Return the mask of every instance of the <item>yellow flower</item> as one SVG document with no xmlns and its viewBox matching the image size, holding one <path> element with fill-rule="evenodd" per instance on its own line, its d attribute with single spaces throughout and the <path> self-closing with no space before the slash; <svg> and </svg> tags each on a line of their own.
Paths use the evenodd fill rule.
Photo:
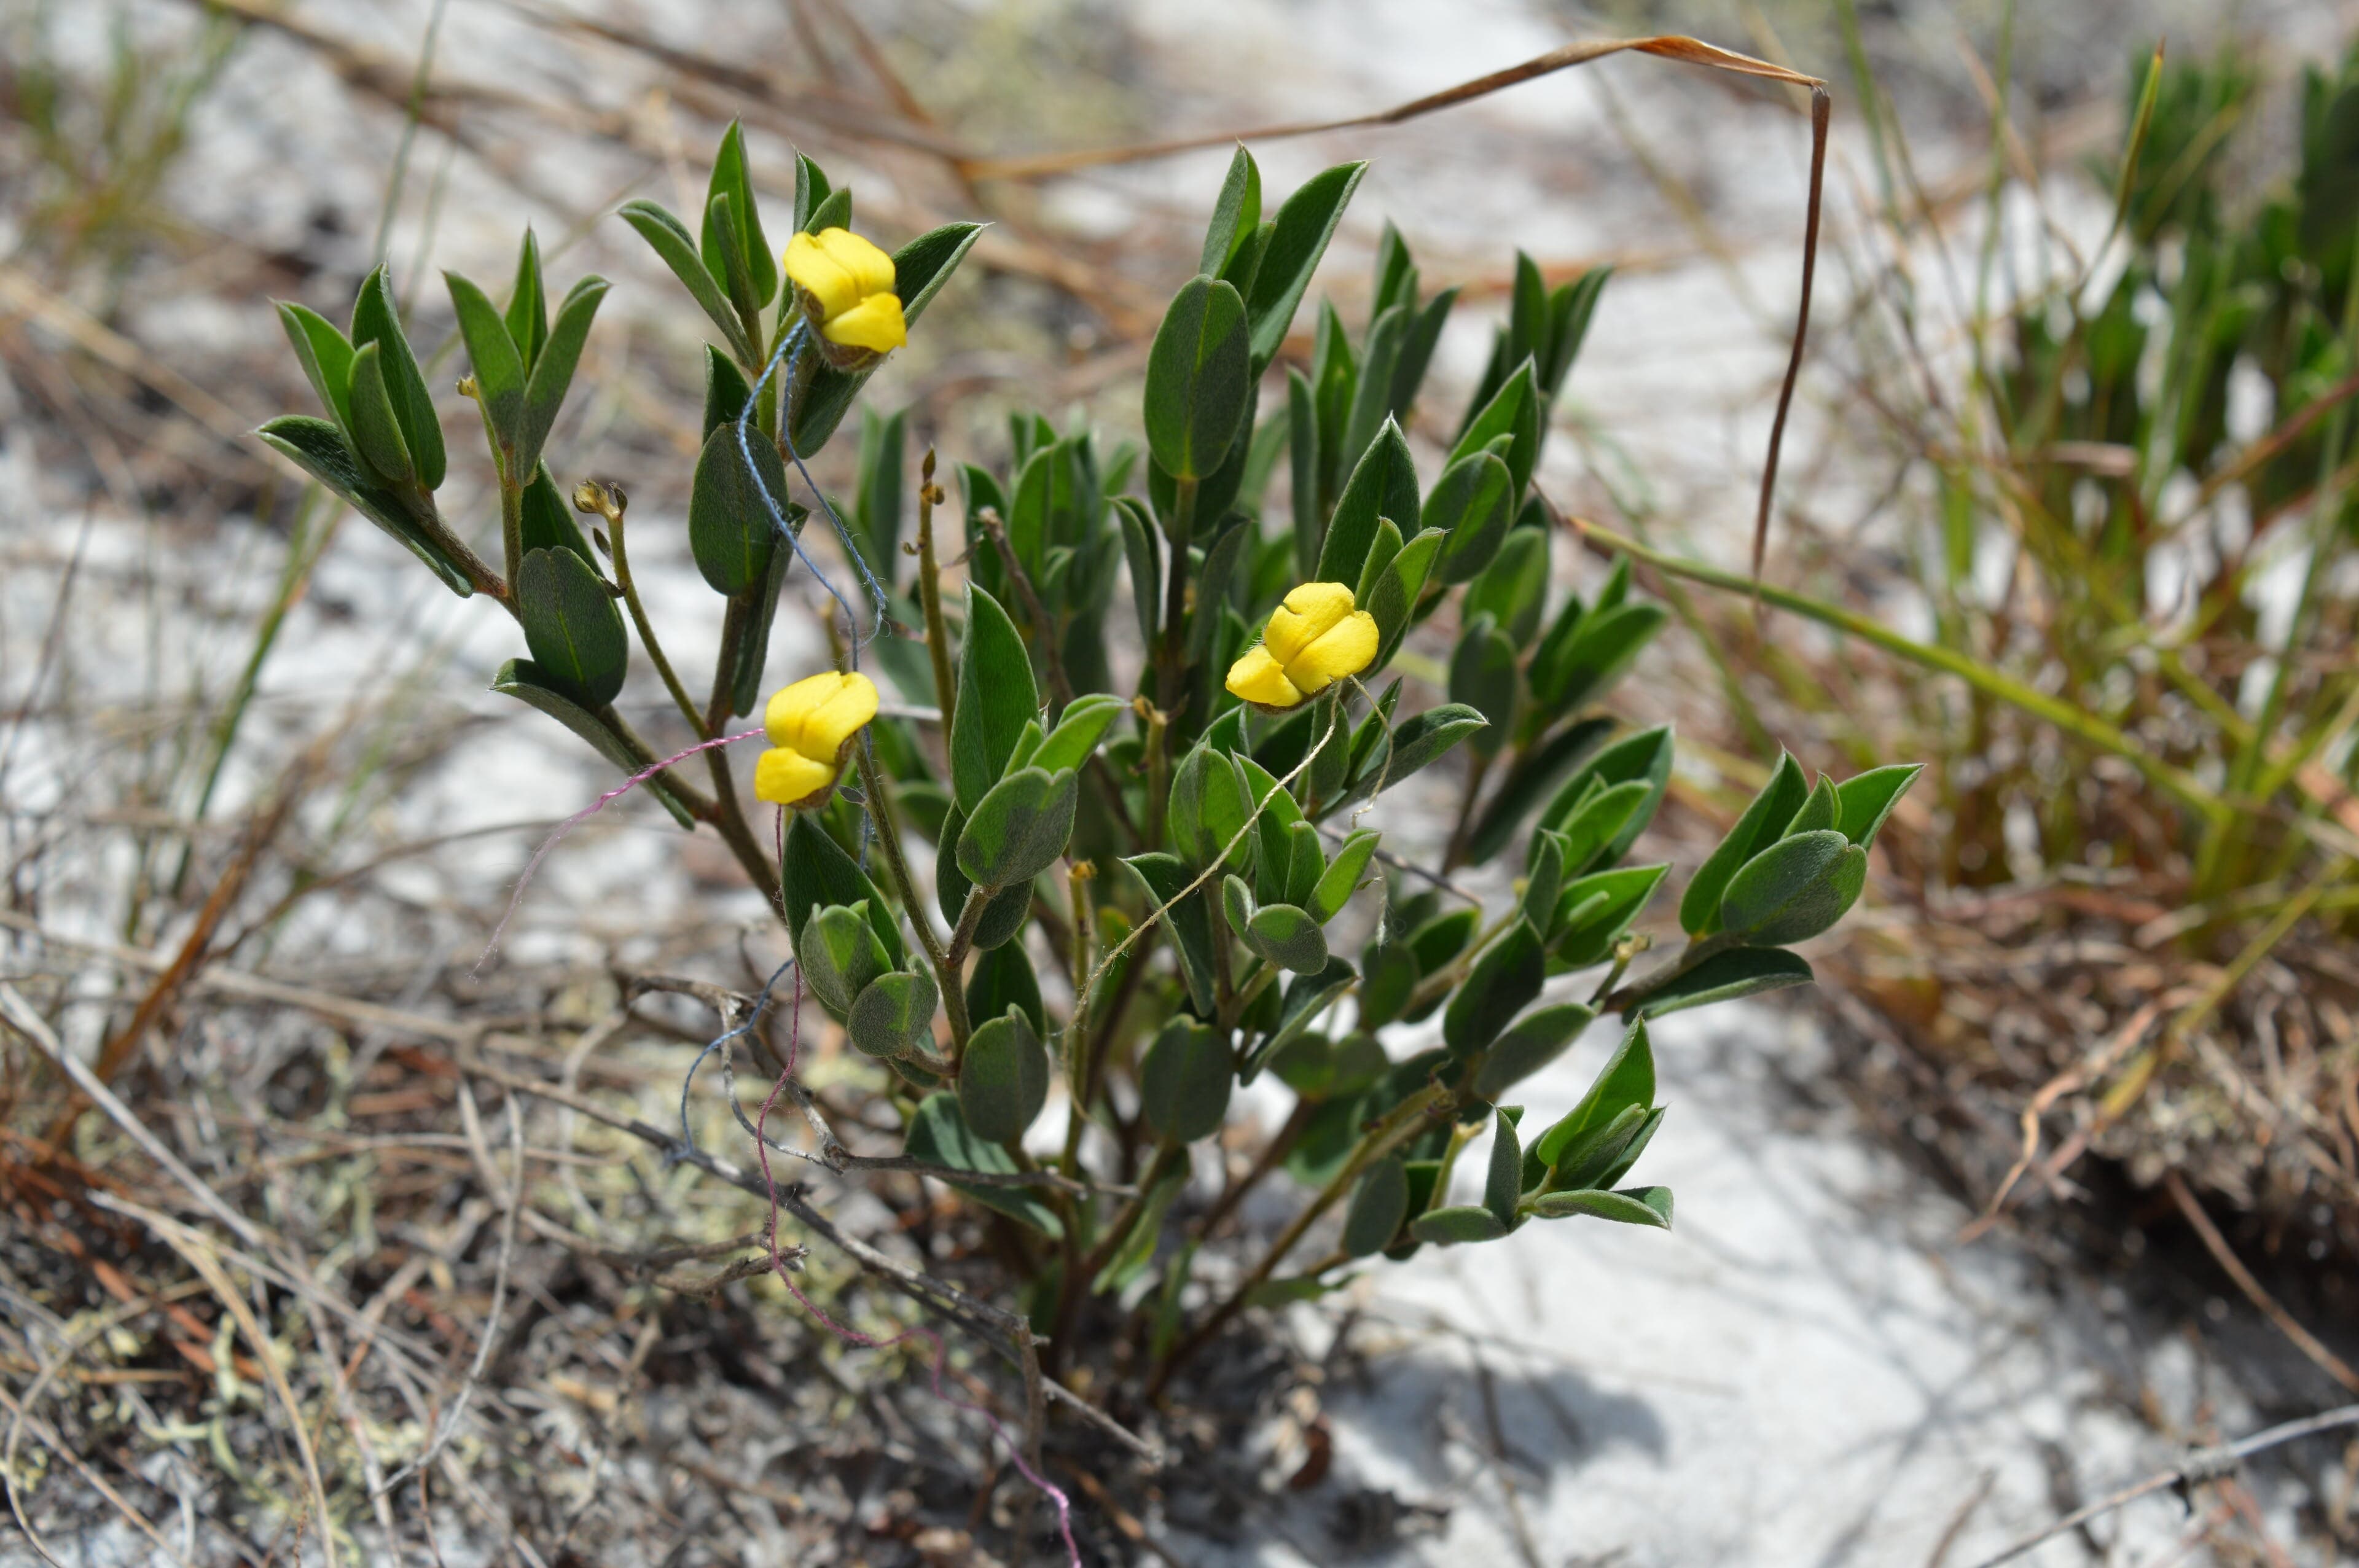
<svg viewBox="0 0 2359 1568">
<path fill-rule="evenodd" d="M 774 748 L 758 758 L 755 788 L 758 799 L 790 807 L 809 807 L 822 803 L 837 780 L 847 750 L 857 731 L 875 716 L 879 697 L 875 684 L 864 674 L 828 672 L 798 681 L 773 695 L 765 710 L 765 730 Z"/>
<path fill-rule="evenodd" d="M 1353 591 L 1343 584 L 1313 582 L 1296 586 L 1270 617 L 1261 643 L 1235 661 L 1227 676 L 1226 689 L 1242 699 L 1264 708 L 1287 708 L 1366 667 L 1377 652 L 1379 639 L 1376 622 L 1366 611 L 1353 609 Z"/>
<path fill-rule="evenodd" d="M 791 238 L 784 257 L 784 267 L 807 319 L 820 330 L 821 353 L 841 368 L 852 368 L 904 345 L 907 334 L 893 259 L 869 241 L 842 228 L 829 228 L 815 236 L 799 232 Z"/>
</svg>

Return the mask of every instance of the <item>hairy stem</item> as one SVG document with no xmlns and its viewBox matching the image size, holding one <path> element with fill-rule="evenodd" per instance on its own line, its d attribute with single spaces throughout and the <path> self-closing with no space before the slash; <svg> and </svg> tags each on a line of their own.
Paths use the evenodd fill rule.
<svg viewBox="0 0 2359 1568">
<path fill-rule="evenodd" d="M 919 565 L 919 597 L 940 718 L 940 730 L 946 749 L 953 718 L 956 683 L 950 654 L 948 635 L 941 609 L 940 578 L 933 533 L 933 508 L 943 500 L 943 492 L 933 482 L 936 457 L 929 447 L 922 461 L 918 510 L 917 539 Z"/>
<path fill-rule="evenodd" d="M 612 511 L 602 510 L 607 524 L 616 583 L 648 657 L 677 706 L 700 741 L 710 741 L 715 733 L 695 705 L 660 644 L 635 583 L 626 555 L 624 510 L 617 504 Z"/>
</svg>

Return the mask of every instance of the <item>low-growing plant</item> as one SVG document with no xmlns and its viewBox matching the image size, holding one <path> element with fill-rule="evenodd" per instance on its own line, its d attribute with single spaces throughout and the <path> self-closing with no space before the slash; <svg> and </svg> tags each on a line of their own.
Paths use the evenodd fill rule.
<svg viewBox="0 0 2359 1568">
<path fill-rule="evenodd" d="M 547 447 L 607 284 L 583 277 L 553 303 L 528 234 L 505 305 L 455 273 L 448 280 L 502 505 L 496 568 L 437 506 L 448 462 L 431 396 L 378 272 L 363 284 L 347 331 L 295 305 L 282 315 L 328 416 L 276 418 L 263 437 L 411 550 L 457 594 L 487 596 L 516 620 L 525 646 L 492 684 L 571 730 L 689 827 L 718 831 L 791 933 L 793 980 L 875 1063 L 910 1160 L 1004 1221 L 1011 1287 L 1061 1355 L 1084 1322 L 1127 1318 L 1158 1384 L 1243 1308 L 1331 1290 L 1357 1260 L 1502 1238 L 1527 1223 L 1586 1217 L 1668 1227 L 1671 1193 L 1631 1177 L 1663 1119 L 1647 1019 L 1810 979 L 1793 946 L 1829 929 L 1862 893 L 1869 846 L 1916 770 L 1876 766 L 1838 784 L 1786 759 L 1678 901 L 1683 951 L 1633 975 L 1668 866 L 1624 864 L 1666 795 L 1674 752 L 1668 728 L 1623 734 L 1597 706 L 1663 620 L 1631 594 L 1627 566 L 1550 610 L 1553 531 L 1531 485 L 1549 416 L 1607 279 L 1597 272 L 1550 291 L 1527 259 L 1474 398 L 1422 476 L 1408 437 L 1454 290 L 1428 294 L 1402 236 L 1386 229 L 1361 333 L 1322 303 L 1308 362 L 1271 373 L 1363 166 L 1334 167 L 1266 209 L 1256 160 L 1240 149 L 1221 189 L 1196 275 L 1177 289 L 1145 365 L 1140 445 L 1016 416 L 1004 468 L 961 465 L 962 530 L 949 552 L 937 528 L 950 498 L 929 452 L 910 485 L 905 416 L 863 412 L 851 501 L 788 481 L 839 430 L 876 364 L 936 303 L 977 236 L 966 222 L 923 233 L 889 257 L 852 232 L 852 196 L 801 157 L 783 265 L 768 239 L 733 127 L 694 227 L 647 200 L 621 210 L 710 318 L 702 436 L 685 521 L 694 564 L 719 598 L 719 656 L 699 696 L 667 654 L 632 575 L 622 486 L 560 481 Z M 771 630 L 797 561 L 820 589 L 836 661 L 768 697 L 753 793 L 782 812 L 774 861 L 729 762 L 730 719 L 764 703 Z M 1250 1172 L 1185 1224 L 1180 1197 L 1239 1087 L 1278 1076 L 1299 1104 Z M 1386 853 L 1367 809 L 1456 752 L 1466 757 L 1462 806 L 1435 872 Z M 1312 1194 L 1256 1260 L 1191 1286 L 1198 1249 L 1256 1182 L 1282 1168 Z M 1524 1127 L 1516 1090 L 1609 1012 L 1621 1040 L 1576 1108 L 1544 1129 Z M 623 720 L 633 636 L 704 759 L 704 785 Z M 1414 711 L 1389 664 L 1413 635 L 1450 642 L 1446 700 Z M 1519 870 L 1507 907 L 1486 912 L 1441 873 L 1511 857 Z M 1492 1135 L 1479 1202 L 1462 1202 L 1451 1174 L 1463 1148 Z M 1323 1217 L 1341 1211 L 1321 1255 L 1297 1256 Z M 822 567 L 809 547 L 816 512 L 837 559 Z M 908 700 L 888 711 L 873 671 Z"/>
<path fill-rule="evenodd" d="M 1832 589 L 1800 593 L 1632 545 L 1657 569 L 1727 590 L 1718 625 L 1738 631 L 1747 598 L 1834 629 L 1844 643 L 1814 659 L 1804 639 L 1766 638 L 1730 689 L 1822 735 L 1825 753 L 1872 759 L 1890 748 L 1930 760 L 1921 813 L 1893 849 L 1907 881 L 1958 892 L 1853 970 L 1946 1086 L 1998 1091 L 1995 1161 L 1962 1160 L 1991 1205 L 2048 1187 L 2084 1149 L 2124 1162 L 2140 1185 L 2173 1172 L 2280 1227 L 2359 1247 L 2359 1171 L 2352 1157 L 2349 940 L 2359 901 L 2359 725 L 2351 399 L 2358 391 L 2359 54 L 2305 67 L 2279 96 L 2247 50 L 2177 60 L 2154 49 L 2129 60 L 2118 142 L 2082 171 L 2094 226 L 2069 215 L 2075 171 L 2051 171 L 2043 189 L 1995 150 L 1976 232 L 1938 216 L 1898 117 L 1882 103 L 1853 18 L 1851 38 L 1880 200 L 1865 242 L 1908 256 L 1866 273 L 1849 380 L 1832 424 L 1879 499 L 1853 537 L 1821 529 L 1796 506 L 1793 557 Z M 2071 1130 L 2043 1148 L 2043 1115 Z"/>
</svg>

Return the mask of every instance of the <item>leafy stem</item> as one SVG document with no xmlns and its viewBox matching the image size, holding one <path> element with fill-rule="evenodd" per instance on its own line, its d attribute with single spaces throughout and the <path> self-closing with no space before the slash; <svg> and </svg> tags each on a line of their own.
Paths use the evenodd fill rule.
<svg viewBox="0 0 2359 1568">
<path fill-rule="evenodd" d="M 1175 1371 L 1210 1341 L 1241 1309 L 1313 1226 L 1330 1209 L 1343 1198 L 1364 1169 L 1417 1134 L 1430 1115 L 1444 1108 L 1451 1093 L 1446 1087 L 1431 1083 L 1397 1106 L 1364 1135 L 1345 1162 L 1277 1238 L 1258 1263 L 1242 1279 L 1230 1295 L 1174 1348 L 1156 1370 L 1147 1393 L 1150 1400 L 1158 1397 Z"/>
<path fill-rule="evenodd" d="M 877 842 L 882 849 L 887 871 L 943 993 L 947 998 L 957 981 L 946 952 L 939 943 L 924 908 L 904 855 L 897 817 L 884 780 L 875 760 L 874 748 L 863 739 L 853 747 L 869 808 L 875 820 Z"/>
<path fill-rule="evenodd" d="M 593 483 L 578 490 L 576 497 L 592 497 L 594 508 L 606 523 L 615 580 L 645 650 L 675 703 L 700 741 L 710 741 L 714 732 L 694 704 L 660 644 L 636 588 L 627 557 L 625 531 L 627 501 L 619 487 Z"/>
</svg>

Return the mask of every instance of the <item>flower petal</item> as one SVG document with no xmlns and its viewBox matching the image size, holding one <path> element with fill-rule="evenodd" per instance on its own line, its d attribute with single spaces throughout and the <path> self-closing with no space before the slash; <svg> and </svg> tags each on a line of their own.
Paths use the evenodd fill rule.
<svg viewBox="0 0 2359 1568">
<path fill-rule="evenodd" d="M 1270 617 L 1263 641 L 1280 664 L 1292 665 L 1304 648 L 1335 626 L 1353 611 L 1353 591 L 1343 584 L 1313 582 L 1297 585 Z"/>
<path fill-rule="evenodd" d="M 799 232 L 791 238 L 784 256 L 784 268 L 789 279 L 810 295 L 819 306 L 822 322 L 857 304 L 861 291 L 856 275 L 811 235 Z"/>
<path fill-rule="evenodd" d="M 891 293 L 872 294 L 852 308 L 830 317 L 821 327 L 822 333 L 830 341 L 878 353 L 886 353 L 902 346 L 907 341 L 907 330 L 900 300 Z"/>
<path fill-rule="evenodd" d="M 841 676 L 835 691 L 824 695 L 803 720 L 801 741 L 796 748 L 808 755 L 827 759 L 839 757 L 852 736 L 875 716 L 879 700 L 877 688 L 866 676 L 855 672 Z"/>
<path fill-rule="evenodd" d="M 895 292 L 897 286 L 896 267 L 891 256 L 867 239 L 840 226 L 822 231 L 817 237 L 819 247 L 853 279 L 859 297 Z"/>
<path fill-rule="evenodd" d="M 765 709 L 765 730 L 774 746 L 798 751 L 811 758 L 837 758 L 846 739 L 875 716 L 879 699 L 875 687 L 864 674 L 826 671 L 793 683 L 773 695 Z"/>
<path fill-rule="evenodd" d="M 834 783 L 839 768 L 832 763 L 820 762 L 791 750 L 776 749 L 765 752 L 757 761 L 755 782 L 756 796 L 765 802 L 791 807 L 799 806 L 824 794 Z"/>
<path fill-rule="evenodd" d="M 1332 629 L 1311 642 L 1286 668 L 1287 676 L 1306 693 L 1317 693 L 1343 676 L 1355 675 L 1367 666 L 1376 654 L 1380 635 L 1375 619 L 1366 611 L 1352 611 Z"/>
<path fill-rule="evenodd" d="M 1284 669 L 1265 646 L 1256 645 L 1234 663 L 1226 679 L 1226 690 L 1244 700 L 1268 708 L 1289 708 L 1301 700 L 1302 694 L 1288 679 Z"/>
</svg>

